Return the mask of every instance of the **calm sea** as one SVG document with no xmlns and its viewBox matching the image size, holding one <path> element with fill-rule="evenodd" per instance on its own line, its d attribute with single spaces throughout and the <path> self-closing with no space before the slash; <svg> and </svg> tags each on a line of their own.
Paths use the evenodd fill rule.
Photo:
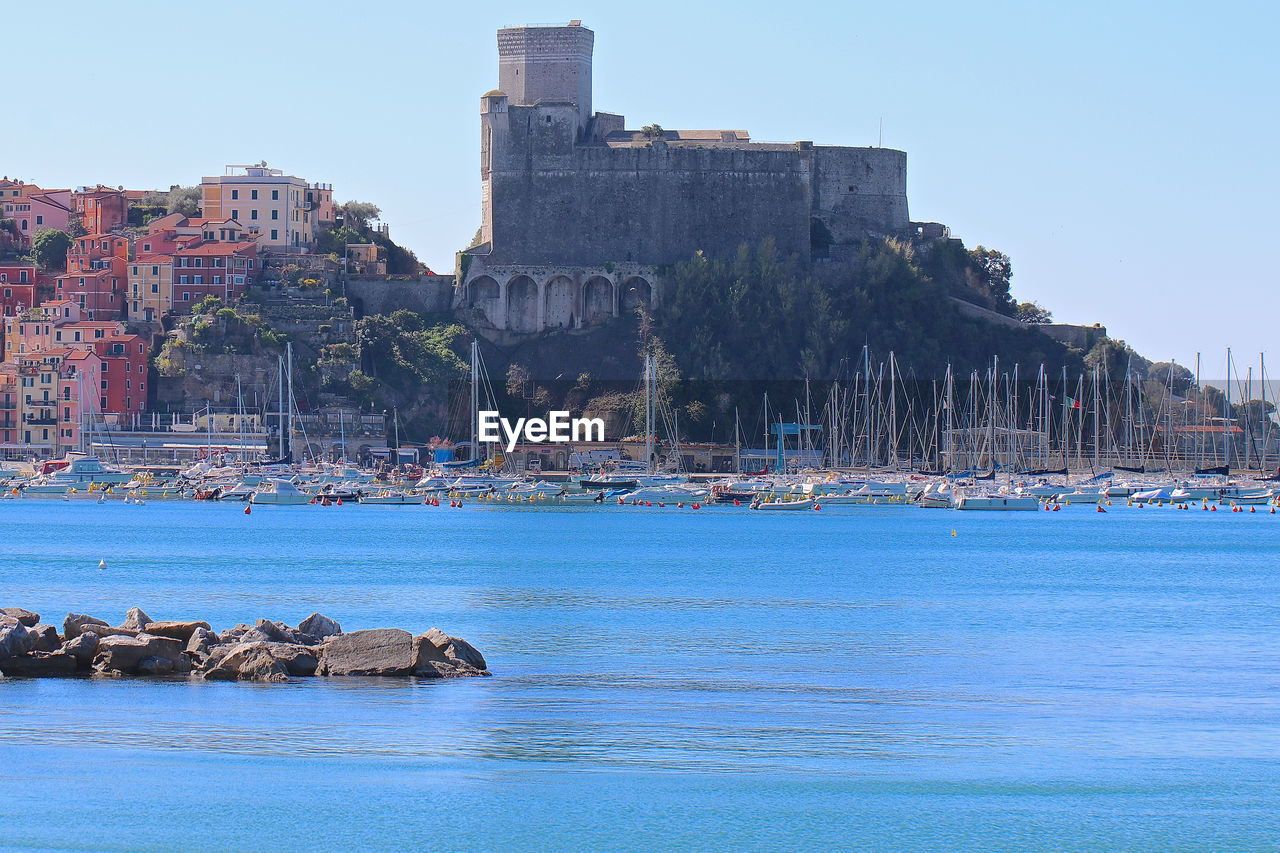
<svg viewBox="0 0 1280 853">
<path fill-rule="evenodd" d="M 153 502 L 145 506 L 30 500 L 0 502 L 0 598 L 59 623 L 69 609 L 117 621 L 135 604 L 157 619 L 208 618 L 218 629 L 264 617 L 293 623 L 318 610 L 347 628 L 436 626 L 473 642 L 488 658 L 494 678 L 436 682 L 306 680 L 284 685 L 84 680 L 0 681 L 0 847 L 38 850 L 637 849 L 965 848 L 970 849 L 1275 848 L 1280 835 L 1280 515 L 1125 508 L 997 515 L 892 507 L 765 515 L 740 509 L 429 507 L 258 508 L 248 517 L 239 505 Z"/>
</svg>

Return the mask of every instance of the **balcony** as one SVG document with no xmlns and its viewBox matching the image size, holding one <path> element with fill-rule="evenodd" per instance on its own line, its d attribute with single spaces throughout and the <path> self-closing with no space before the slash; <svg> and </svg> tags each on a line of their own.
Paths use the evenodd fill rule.
<svg viewBox="0 0 1280 853">
<path fill-rule="evenodd" d="M 28 414 L 24 418 L 24 422 L 29 425 L 46 426 L 53 426 L 57 425 L 58 421 L 56 417 L 49 416 L 47 417 Z"/>
</svg>

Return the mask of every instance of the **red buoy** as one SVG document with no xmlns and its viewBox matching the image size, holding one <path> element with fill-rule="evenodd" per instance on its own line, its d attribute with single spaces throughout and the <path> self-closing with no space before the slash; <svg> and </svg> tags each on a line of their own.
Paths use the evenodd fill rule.
<svg viewBox="0 0 1280 853">
<path fill-rule="evenodd" d="M 244 514 L 248 515 L 251 514 L 251 505 L 246 505 L 244 512 Z"/>
<path fill-rule="evenodd" d="M 820 511 L 821 507 L 820 504 L 815 503 L 814 507 L 812 508 L 816 511 Z"/>
</svg>

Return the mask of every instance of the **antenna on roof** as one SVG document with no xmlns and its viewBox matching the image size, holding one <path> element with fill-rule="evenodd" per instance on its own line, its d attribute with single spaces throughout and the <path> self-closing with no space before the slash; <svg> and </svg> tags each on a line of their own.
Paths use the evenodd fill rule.
<svg viewBox="0 0 1280 853">
<path fill-rule="evenodd" d="M 883 117 L 881 117 L 879 123 L 879 134 L 878 147 L 883 148 Z"/>
</svg>

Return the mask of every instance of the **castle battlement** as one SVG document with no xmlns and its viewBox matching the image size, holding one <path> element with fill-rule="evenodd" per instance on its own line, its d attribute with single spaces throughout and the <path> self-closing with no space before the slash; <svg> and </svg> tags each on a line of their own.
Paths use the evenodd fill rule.
<svg viewBox="0 0 1280 853">
<path fill-rule="evenodd" d="M 516 27 L 499 30 L 499 87 L 481 99 L 482 250 L 474 250 L 466 274 L 459 277 L 457 305 L 484 313 L 494 328 L 526 332 L 583 325 L 659 298 L 655 269 L 701 253 L 730 258 L 742 244 L 773 238 L 780 251 L 810 260 L 828 256 L 832 247 L 874 237 L 900 234 L 909 228 L 905 152 L 885 148 L 817 146 L 810 142 L 758 143 L 741 129 L 685 130 L 627 129 L 622 114 L 591 112 L 591 67 L 594 33 L 575 22 L 567 26 Z M 631 270 L 625 282 L 599 271 L 621 265 Z M 538 275 L 519 272 L 520 267 L 537 268 Z"/>
</svg>

